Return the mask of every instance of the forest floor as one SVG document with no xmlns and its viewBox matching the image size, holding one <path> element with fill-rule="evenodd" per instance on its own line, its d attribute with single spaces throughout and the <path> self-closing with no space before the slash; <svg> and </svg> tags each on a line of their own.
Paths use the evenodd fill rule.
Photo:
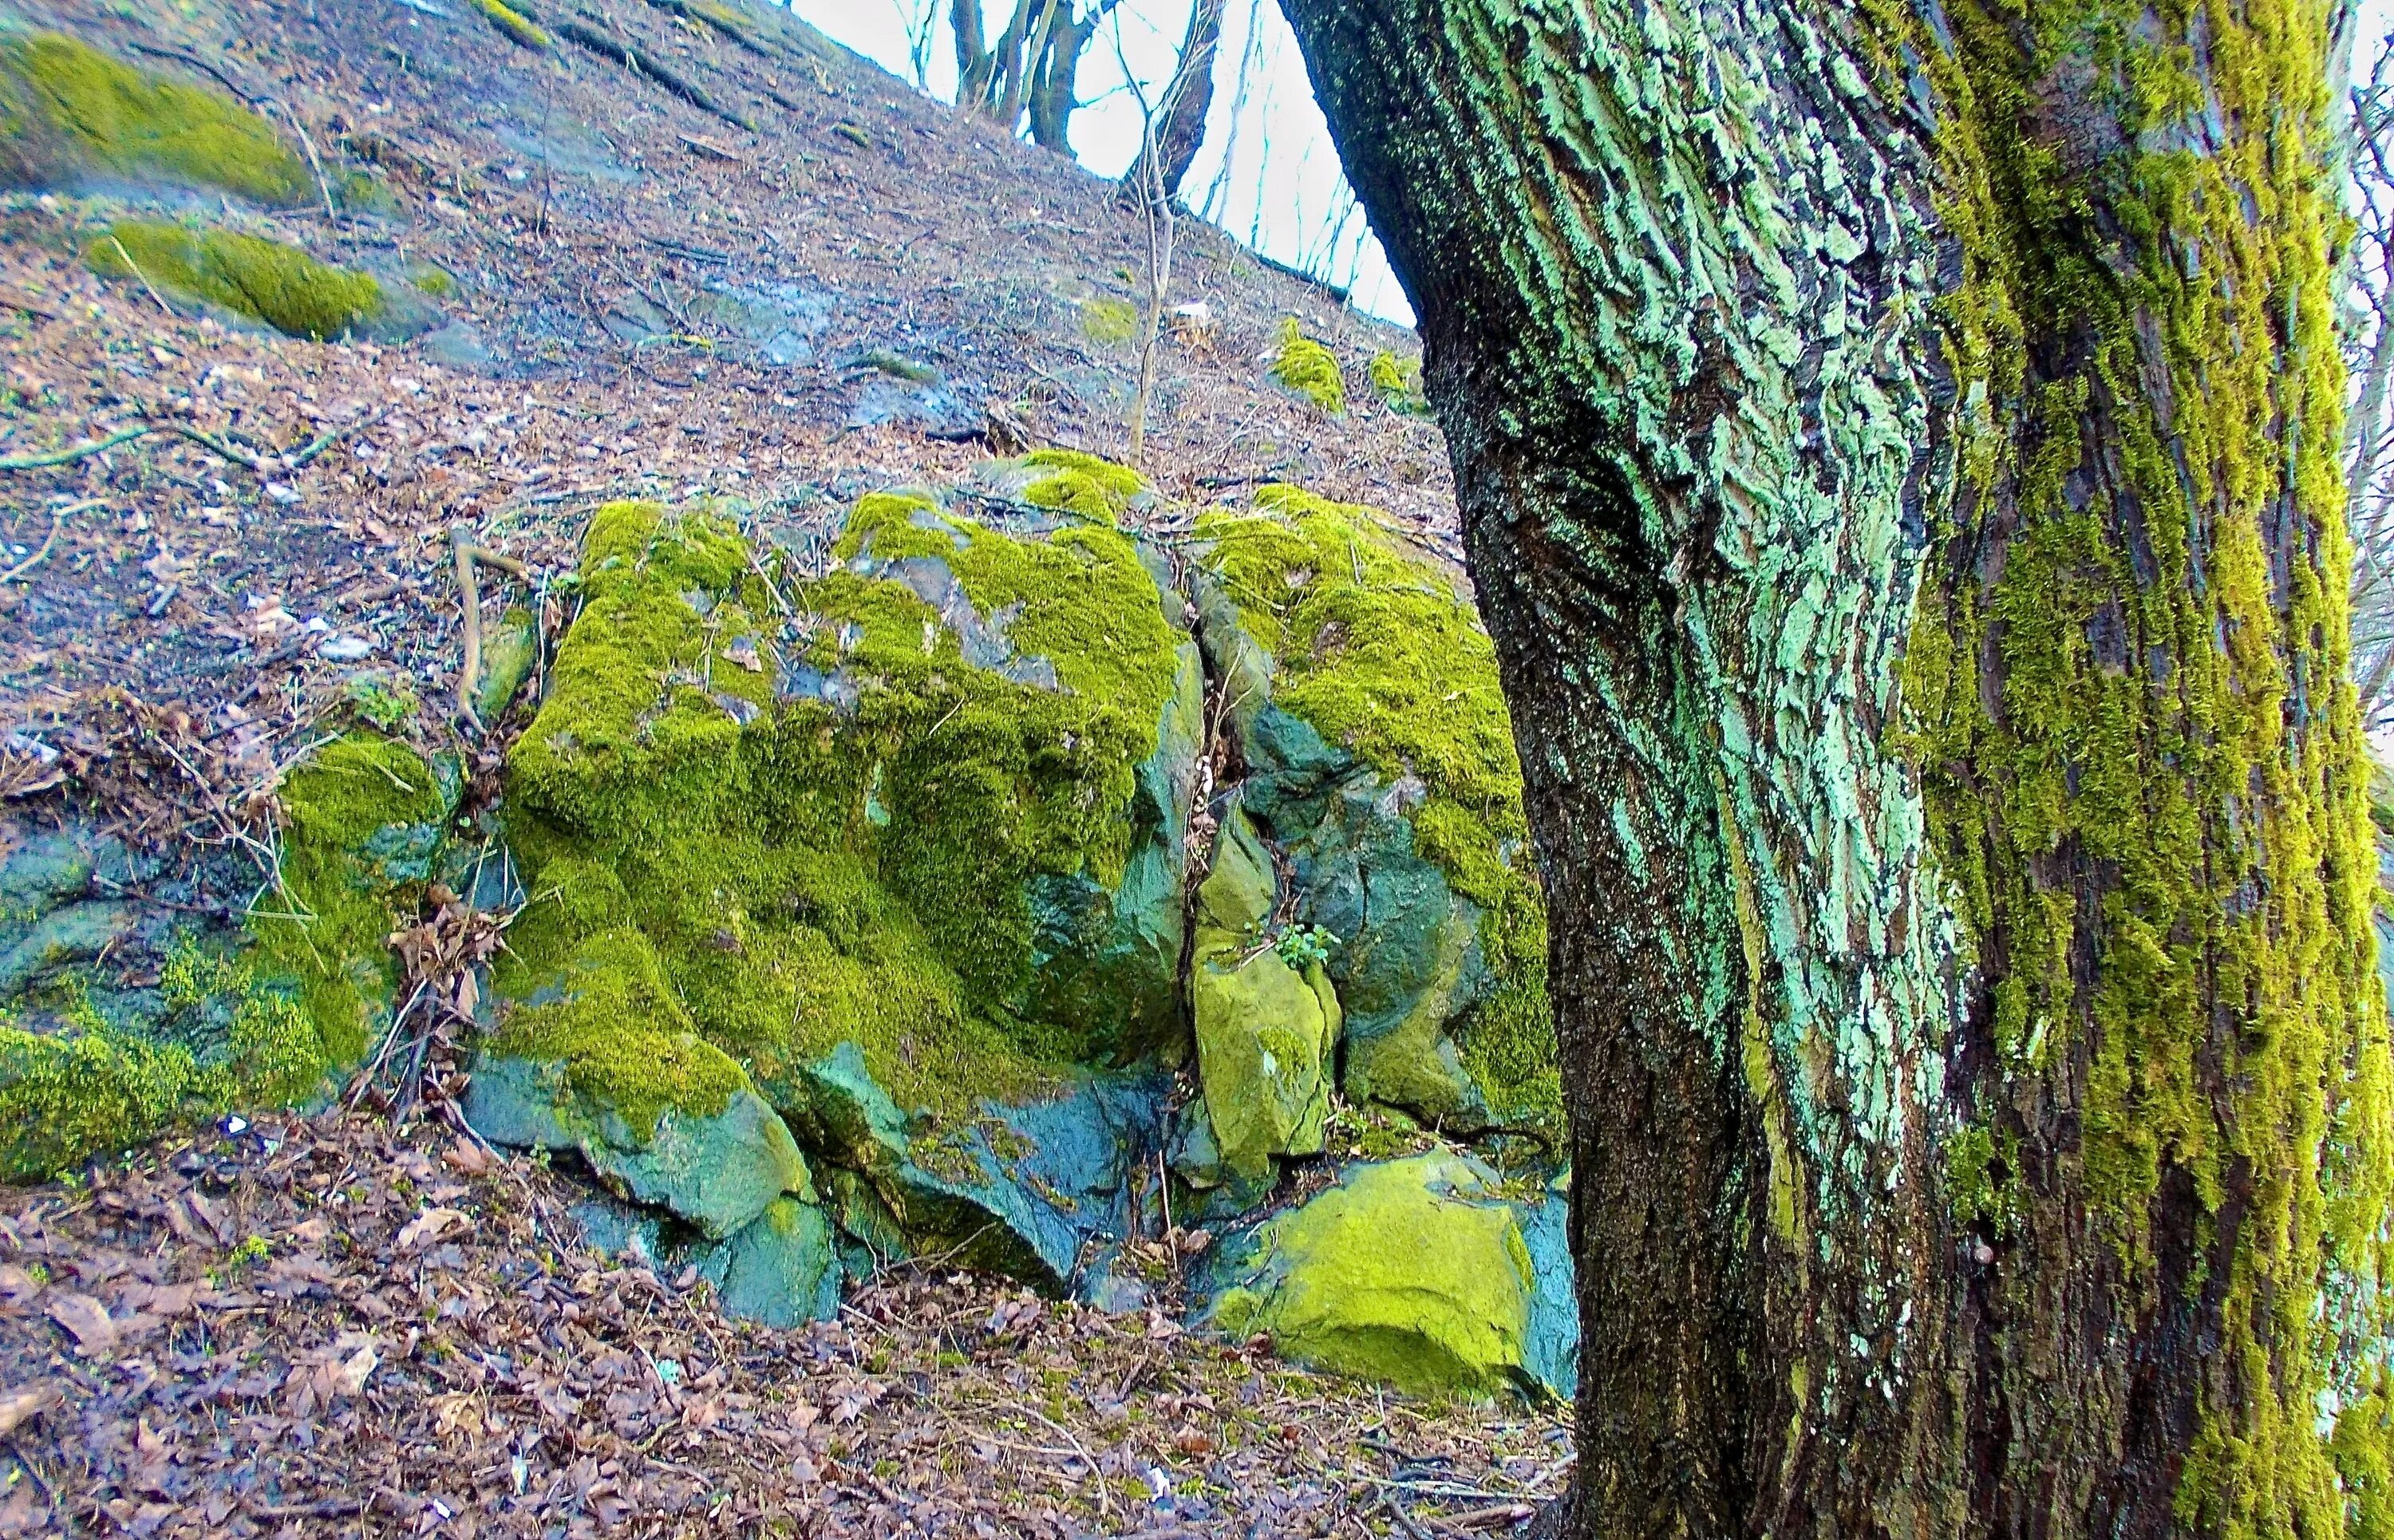
<svg viewBox="0 0 2394 1540">
<path fill-rule="evenodd" d="M 499 1158 L 434 1128 L 361 1114 L 280 1120 L 152 1151 L 79 1182 L 17 1193 L 0 1222 L 0 1438 L 18 1476 L 0 1497 L 0 1535 L 630 1535 L 1419 1536 L 1510 1533 L 1563 1484 L 1572 1455 L 1559 1418 L 1528 1408 L 1413 1402 L 1281 1363 L 1268 1350 L 1182 1330 L 1165 1310 L 1122 1317 L 917 1264 L 854 1291 L 835 1322 L 781 1331 L 723 1317 L 695 1276 L 669 1277 L 583 1249 L 568 1209 L 587 1191 L 530 1158 Z"/>
</svg>

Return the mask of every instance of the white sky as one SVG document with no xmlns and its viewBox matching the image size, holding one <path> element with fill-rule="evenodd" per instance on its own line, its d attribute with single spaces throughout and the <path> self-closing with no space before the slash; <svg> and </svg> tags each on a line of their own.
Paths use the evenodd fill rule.
<svg viewBox="0 0 2394 1540">
<path fill-rule="evenodd" d="M 1357 307 L 1407 323 L 1410 309 L 1338 170 L 1335 151 L 1313 98 L 1298 48 L 1274 0 L 1228 0 L 1216 68 L 1217 94 L 1206 142 L 1182 188 L 1182 198 L 1256 249 L 1351 287 Z M 1118 176 L 1127 168 L 1139 144 L 1141 118 L 1135 98 L 1125 86 L 1125 60 L 1152 96 L 1168 76 L 1188 20 L 1189 0 L 1123 0 L 1083 58 L 1078 86 L 1085 105 L 1072 120 L 1072 147 L 1082 163 L 1099 175 Z M 955 82 L 954 43 L 945 22 L 949 0 L 785 0 L 797 16 L 910 83 L 909 22 L 932 12 L 940 19 L 929 52 L 928 88 L 940 99 L 952 99 Z M 1228 110 L 1241 63 L 1254 59 L 1248 100 L 1234 119 Z M 1011 0 L 983 0 L 991 33 L 1004 26 Z"/>
</svg>

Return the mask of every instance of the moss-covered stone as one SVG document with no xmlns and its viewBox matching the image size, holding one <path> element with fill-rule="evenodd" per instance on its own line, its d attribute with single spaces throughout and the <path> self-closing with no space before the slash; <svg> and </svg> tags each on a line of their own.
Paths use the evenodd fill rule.
<svg viewBox="0 0 2394 1540">
<path fill-rule="evenodd" d="M 1346 384 L 1335 357 L 1326 346 L 1305 335 L 1298 322 L 1292 317 L 1283 319 L 1278 333 L 1276 355 L 1267 373 L 1269 378 L 1331 415 L 1343 415 L 1347 405 Z"/>
<path fill-rule="evenodd" d="M 122 849 L 104 837 L 60 830 L 0 855 L 0 1176 L 33 1180 L 226 1112 L 307 1103 L 362 1056 L 390 1007 L 387 936 L 414 909 L 439 852 L 449 801 L 429 767 L 401 744 L 356 734 L 322 746 L 282 787 L 281 883 L 262 893 L 247 917 L 248 933 L 192 930 L 185 915 L 121 897 L 128 869 L 102 882 L 101 864 L 122 864 Z"/>
<path fill-rule="evenodd" d="M 1351 1167 L 1337 1185 L 1260 1227 L 1231 1266 L 1238 1281 L 1215 1296 L 1209 1323 L 1230 1336 L 1268 1334 L 1277 1353 L 1298 1362 L 1414 1391 L 1490 1396 L 1531 1386 L 1525 1355 L 1536 1275 L 1519 1221 L 1482 1167 L 1454 1155 L 1434 1153 L 1401 1161 Z"/>
<path fill-rule="evenodd" d="M 596 515 L 585 544 L 583 611 L 555 660 L 546 704 L 510 757 L 519 843 L 533 894 L 502 986 L 533 988 L 599 916 L 572 913 L 562 895 L 602 891 L 604 918 L 648 933 L 704 1036 L 749 1064 L 770 1094 L 844 1040 L 859 1043 L 875 1075 L 910 1107 L 966 1117 L 980 1099 L 1034 1090 L 1056 1065 L 1134 1049 L 1172 1028 L 1178 919 L 1157 928 L 1112 905 L 1147 852 L 1168 856 L 1162 890 L 1176 894 L 1177 809 L 1141 776 L 1183 694 L 1184 659 L 1136 547 L 1112 527 L 1080 523 L 1020 537 L 940 512 L 925 499 L 880 494 L 859 504 L 831 573 L 798 589 L 802 616 L 769 625 L 773 600 L 735 531 L 711 518 L 617 504 Z M 1131 935 L 1113 979 L 1085 942 L 1090 930 Z"/>
<path fill-rule="evenodd" d="M 1130 301 L 1101 296 L 1082 300 L 1079 309 L 1080 325 L 1085 336 L 1107 348 L 1118 348 L 1127 345 L 1138 333 L 1139 315 L 1138 307 Z"/>
<path fill-rule="evenodd" d="M 105 276 L 140 279 L 164 291 L 202 301 L 273 326 L 286 334 L 321 341 L 349 334 L 383 318 L 390 307 L 380 282 L 370 275 L 321 263 L 296 248 L 272 240 L 219 230 L 196 230 L 176 223 L 120 221 L 84 248 L 86 265 Z"/>
<path fill-rule="evenodd" d="M 0 180 L 45 185 L 102 178 L 156 181 L 228 192 L 263 205 L 305 204 L 315 190 L 307 168 L 262 117 L 217 90 L 189 85 L 115 60 L 60 33 L 38 32 L 0 43 Z"/>
<path fill-rule="evenodd" d="M 1300 918 L 1341 938 L 1328 967 L 1347 1016 L 1346 1087 L 1352 1098 L 1386 1100 L 1465 1127 L 1484 1117 L 1548 1126 L 1559 1121 L 1559 1086 L 1545 993 L 1545 916 L 1528 851 L 1519 776 L 1491 644 L 1469 604 L 1430 561 L 1401 547 L 1369 508 L 1332 504 L 1290 487 L 1259 492 L 1255 512 L 1202 514 L 1194 532 L 1195 586 L 1204 642 L 1221 678 L 1251 775 L 1246 804 L 1274 839 L 1300 853 Z"/>
<path fill-rule="evenodd" d="M 475 7 L 493 27 L 519 46 L 538 51 L 546 51 L 554 46 L 547 34 L 525 16 L 501 0 L 472 0 Z"/>
<path fill-rule="evenodd" d="M 735 1317 L 785 1328 L 836 1317 L 843 1274 L 835 1232 L 819 1205 L 786 1197 L 778 1199 L 740 1231 L 720 1242 L 692 1248 L 680 1259 L 695 1266 L 714 1288 L 725 1312 Z"/>
<path fill-rule="evenodd" d="M 1211 869 L 1200 889 L 1190 981 L 1201 1085 L 1216 1157 L 1233 1178 L 1254 1184 L 1272 1174 L 1274 1157 L 1320 1153 L 1328 1110 L 1333 1052 L 1339 1036 L 1342 1018 L 1334 987 L 1318 961 L 1295 967 L 1274 948 L 1265 928 L 1274 910 L 1277 888 L 1269 853 L 1235 801 L 1223 821 Z"/>
</svg>

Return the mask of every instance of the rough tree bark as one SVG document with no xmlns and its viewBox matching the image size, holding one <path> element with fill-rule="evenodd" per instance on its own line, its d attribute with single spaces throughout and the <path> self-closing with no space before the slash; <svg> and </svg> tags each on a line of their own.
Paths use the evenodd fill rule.
<svg viewBox="0 0 2394 1540">
<path fill-rule="evenodd" d="M 1570 1110 L 1584 1333 L 1572 1532 L 1585 1536 L 2387 1533 L 2386 1256 L 2390 1063 L 2368 914 L 2376 878 L 2348 647 L 2339 445 L 2345 378 L 2331 324 L 2333 128 L 2327 0 L 1284 0 L 1347 166 L 1417 311 L 1484 612 L 1499 646 L 1552 919 L 1552 981 Z"/>
<path fill-rule="evenodd" d="M 1163 93 L 1161 119 L 1154 130 L 1152 152 L 1162 174 L 1160 185 L 1166 201 L 1178 199 L 1181 185 L 1202 145 L 1214 93 L 1214 72 L 1226 0 L 1193 0 L 1173 75 Z M 1144 147 L 1120 182 L 1127 197 L 1145 197 L 1156 183 L 1148 165 L 1150 148 Z"/>
</svg>

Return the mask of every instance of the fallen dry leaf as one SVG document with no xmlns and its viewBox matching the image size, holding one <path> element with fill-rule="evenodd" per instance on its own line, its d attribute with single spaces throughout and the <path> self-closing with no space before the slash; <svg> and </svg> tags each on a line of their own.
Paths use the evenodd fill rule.
<svg viewBox="0 0 2394 1540">
<path fill-rule="evenodd" d="M 397 1238 L 397 1245 L 401 1252 L 415 1250 L 442 1239 L 454 1230 L 470 1227 L 469 1216 L 457 1209 L 446 1207 L 435 1207 L 427 1210 L 401 1229 Z"/>
<path fill-rule="evenodd" d="M 19 1428 L 59 1400 L 59 1392 L 53 1387 L 40 1386 L 26 1390 L 0 1393 L 0 1439 L 13 1434 Z"/>
<path fill-rule="evenodd" d="M 99 1301 L 85 1294 L 60 1294 L 51 1300 L 46 1310 L 52 1320 L 74 1338 L 79 1351 L 86 1357 L 98 1357 L 112 1349 L 118 1338 L 117 1326 Z"/>
</svg>

